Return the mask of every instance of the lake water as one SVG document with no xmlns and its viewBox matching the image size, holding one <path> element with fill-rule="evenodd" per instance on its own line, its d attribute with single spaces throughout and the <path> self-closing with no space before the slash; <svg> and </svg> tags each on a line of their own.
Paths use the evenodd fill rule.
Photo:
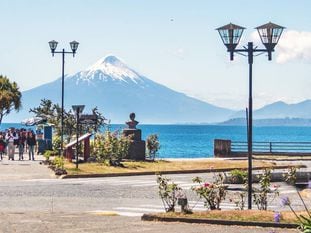
<svg viewBox="0 0 311 233">
<path fill-rule="evenodd" d="M 164 158 L 190 158 L 213 157 L 213 145 L 214 139 L 229 139 L 235 141 L 246 141 L 246 127 L 238 126 L 227 126 L 205 125 L 138 125 L 142 132 L 142 138 L 144 139 L 151 134 L 158 134 L 161 147 L 159 153 L 159 157 Z M 253 127 L 253 141 L 273 141 L 296 142 L 311 142 L 311 127 Z M 26 127 L 20 124 L 11 124 L 3 123 L 0 127 L 1 130 L 9 127 L 24 128 L 30 128 L 34 129 L 34 127 Z M 112 131 L 124 128 L 124 125 L 111 125 L 111 129 Z"/>
</svg>

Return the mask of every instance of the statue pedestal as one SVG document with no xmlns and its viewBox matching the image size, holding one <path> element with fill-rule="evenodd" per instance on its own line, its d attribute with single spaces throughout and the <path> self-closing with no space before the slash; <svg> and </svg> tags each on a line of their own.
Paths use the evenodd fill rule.
<svg viewBox="0 0 311 233">
<path fill-rule="evenodd" d="M 145 141 L 141 140 L 141 130 L 139 129 L 124 129 L 123 131 L 123 135 L 126 136 L 133 135 L 132 137 L 132 141 L 130 146 L 128 155 L 126 158 L 126 159 L 137 160 L 145 160 L 145 152 L 146 150 Z"/>
<path fill-rule="evenodd" d="M 132 140 L 137 141 L 141 141 L 141 129 L 123 129 L 123 135 L 126 136 L 132 135 Z"/>
</svg>

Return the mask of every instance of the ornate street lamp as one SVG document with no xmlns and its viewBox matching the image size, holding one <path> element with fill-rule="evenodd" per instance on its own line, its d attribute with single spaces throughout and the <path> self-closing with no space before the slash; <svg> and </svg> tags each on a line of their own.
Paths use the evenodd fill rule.
<svg viewBox="0 0 311 233">
<path fill-rule="evenodd" d="M 55 51 L 57 47 L 58 42 L 54 40 L 53 40 L 49 42 L 49 44 L 52 54 L 53 57 L 55 52 Z"/>
<path fill-rule="evenodd" d="M 65 49 L 63 49 L 60 51 L 56 51 L 56 50 L 58 43 L 57 41 L 53 40 L 49 42 L 48 41 L 51 51 L 53 57 L 55 53 L 59 53 L 62 54 L 62 90 L 61 94 L 62 98 L 61 107 L 61 146 L 60 150 L 62 151 L 60 153 L 62 156 L 63 152 L 63 145 L 64 119 L 64 75 L 65 55 L 66 54 L 73 54 L 73 58 L 77 50 L 79 43 L 76 41 L 74 41 L 70 42 L 70 46 L 72 51 L 65 51 Z"/>
<path fill-rule="evenodd" d="M 70 46 L 72 50 L 73 56 L 74 56 L 78 47 L 79 43 L 76 41 L 72 41 L 71 43 L 70 41 Z"/>
<path fill-rule="evenodd" d="M 277 25 L 270 22 L 256 28 L 258 32 L 265 49 L 257 49 L 257 47 L 254 48 L 252 42 L 248 42 L 248 46 L 241 49 L 236 49 L 242 35 L 243 31 L 245 28 L 231 23 L 217 29 L 222 40 L 224 44 L 227 48 L 227 51 L 230 52 L 230 60 L 233 60 L 234 56 L 234 52 L 248 57 L 249 69 L 249 96 L 248 119 L 248 130 L 247 134 L 248 148 L 248 209 L 252 209 L 252 145 L 252 125 L 253 121 L 252 92 L 252 68 L 254 53 L 268 53 L 268 60 L 272 60 L 272 52 L 274 52 L 274 48 L 278 42 L 284 29 L 284 27 Z"/>
<path fill-rule="evenodd" d="M 73 110 L 76 114 L 76 169 L 78 169 L 78 163 L 79 159 L 78 155 L 79 145 L 79 121 L 80 113 L 81 115 L 84 109 L 85 105 L 73 105 L 72 108 Z"/>
<path fill-rule="evenodd" d="M 229 24 L 224 26 L 216 29 L 219 33 L 222 40 L 224 44 L 227 48 L 227 51 L 230 52 L 230 60 L 233 60 L 233 52 L 235 48 L 236 48 L 239 42 L 243 32 L 245 28 L 231 23 Z"/>
<path fill-rule="evenodd" d="M 263 44 L 266 48 L 268 52 L 268 60 L 272 60 L 272 54 L 271 54 L 274 50 L 274 48 L 277 44 L 280 38 L 283 31 L 284 27 L 277 25 L 273 23 L 269 22 L 269 23 L 263 25 L 256 28 L 260 36 L 261 40 Z"/>
</svg>

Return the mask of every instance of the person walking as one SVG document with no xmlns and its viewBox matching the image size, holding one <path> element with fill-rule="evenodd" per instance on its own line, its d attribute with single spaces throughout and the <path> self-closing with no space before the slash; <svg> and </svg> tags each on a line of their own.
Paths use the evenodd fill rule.
<svg viewBox="0 0 311 233">
<path fill-rule="evenodd" d="M 31 130 L 28 134 L 27 138 L 27 142 L 29 154 L 29 160 L 32 160 L 30 159 L 34 160 L 34 148 L 36 144 L 36 139 L 34 134 Z"/>
<path fill-rule="evenodd" d="M 7 146 L 8 160 L 14 160 L 15 149 L 14 140 L 17 140 L 18 138 L 16 134 L 14 136 L 13 132 L 14 133 L 12 129 L 9 129 L 7 133 L 5 138 L 7 142 Z"/>
<path fill-rule="evenodd" d="M 0 155 L 1 161 L 3 158 L 3 154 L 5 153 L 6 143 L 2 134 L 0 136 Z"/>
<path fill-rule="evenodd" d="M 25 158 L 23 157 L 24 151 L 26 138 L 22 130 L 21 132 L 20 130 L 19 135 L 19 136 L 17 141 L 19 153 L 19 160 L 23 160 Z"/>
</svg>

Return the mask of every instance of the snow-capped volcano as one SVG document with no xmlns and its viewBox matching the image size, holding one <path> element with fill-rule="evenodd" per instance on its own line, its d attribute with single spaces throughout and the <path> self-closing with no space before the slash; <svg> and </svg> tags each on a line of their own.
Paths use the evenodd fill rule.
<svg viewBox="0 0 311 233">
<path fill-rule="evenodd" d="M 142 80 L 141 76 L 136 72 L 130 68 L 123 62 L 118 58 L 114 56 L 110 55 L 105 57 L 101 59 L 91 66 L 89 67 L 84 71 L 82 71 L 77 74 L 80 77 L 76 80 L 79 81 L 89 81 L 97 79 L 101 80 L 105 80 L 109 79 L 123 81 L 125 82 L 132 81 L 136 83 Z"/>
<path fill-rule="evenodd" d="M 64 86 L 64 104 L 66 109 L 70 109 L 73 104 L 84 104 L 86 107 L 84 111 L 86 114 L 91 109 L 97 106 L 100 111 L 113 123 L 125 122 L 131 112 L 136 112 L 137 120 L 143 123 L 178 123 L 220 122 L 228 119 L 233 111 L 215 106 L 199 100 L 195 99 L 173 90 L 151 80 L 132 69 L 115 56 L 107 56 L 86 69 L 75 74 L 66 76 Z M 16 114 L 10 115 L 11 122 L 17 122 L 30 117 L 29 109 L 39 106 L 41 99 L 49 99 L 56 103 L 61 103 L 61 77 L 53 82 L 45 84 L 22 93 L 22 98 L 23 110 Z"/>
</svg>

